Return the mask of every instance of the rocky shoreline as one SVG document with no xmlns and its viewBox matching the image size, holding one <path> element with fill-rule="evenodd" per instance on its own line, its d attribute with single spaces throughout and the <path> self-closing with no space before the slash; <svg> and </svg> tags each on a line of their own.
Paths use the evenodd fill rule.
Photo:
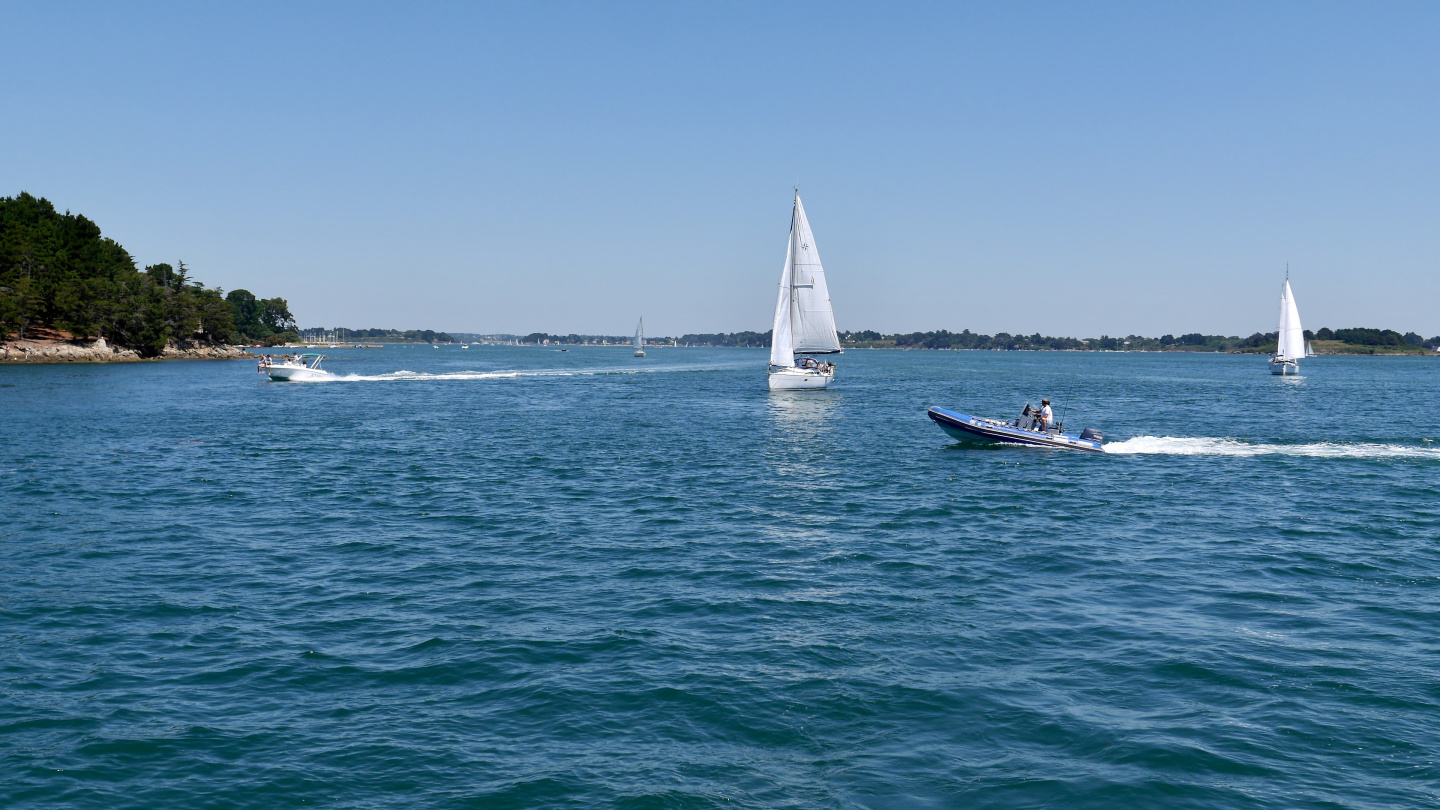
<svg viewBox="0 0 1440 810">
<path fill-rule="evenodd" d="M 13 363 L 42 363 L 143 362 L 154 360 L 183 359 L 253 359 L 257 356 L 241 346 L 170 341 L 158 357 L 146 358 L 134 350 L 110 345 L 102 338 L 92 341 L 56 340 L 46 339 L 8 340 L 0 343 L 0 364 Z"/>
</svg>

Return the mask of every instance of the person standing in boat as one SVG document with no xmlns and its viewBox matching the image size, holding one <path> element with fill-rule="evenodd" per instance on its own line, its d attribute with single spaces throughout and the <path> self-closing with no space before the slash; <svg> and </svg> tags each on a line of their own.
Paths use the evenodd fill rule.
<svg viewBox="0 0 1440 810">
<path fill-rule="evenodd" d="M 1047 430 L 1054 425 L 1053 413 L 1050 402 L 1048 399 L 1042 399 L 1042 407 L 1039 414 L 1039 427 L 1041 431 Z"/>
</svg>

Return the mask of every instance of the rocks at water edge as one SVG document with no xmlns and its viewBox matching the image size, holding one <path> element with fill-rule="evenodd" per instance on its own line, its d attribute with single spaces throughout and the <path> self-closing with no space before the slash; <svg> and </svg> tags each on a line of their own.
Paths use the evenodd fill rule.
<svg viewBox="0 0 1440 810">
<path fill-rule="evenodd" d="M 101 337 L 88 345 L 80 341 L 50 340 L 11 340 L 0 342 L 0 363 L 129 362 L 135 362 L 151 359 L 243 359 L 256 357 L 243 347 L 230 345 L 172 341 L 168 343 L 158 358 L 144 358 L 136 351 L 110 345 Z"/>
</svg>

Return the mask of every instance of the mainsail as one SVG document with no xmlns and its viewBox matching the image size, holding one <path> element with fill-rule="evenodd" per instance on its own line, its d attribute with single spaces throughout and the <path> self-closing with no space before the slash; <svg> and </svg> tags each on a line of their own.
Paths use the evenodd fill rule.
<svg viewBox="0 0 1440 810">
<path fill-rule="evenodd" d="M 794 354 L 839 353 L 841 349 L 823 269 L 813 235 L 797 190 L 792 215 L 792 224 L 784 269 L 783 268 L 772 336 L 771 364 L 784 366 L 794 365 Z"/>
<path fill-rule="evenodd" d="M 643 327 L 643 316 L 638 323 L 634 338 L 634 347 L 641 350 L 644 346 Z"/>
<path fill-rule="evenodd" d="M 1303 330 L 1291 287 L 1287 278 L 1282 288 L 1276 359 L 1284 361 L 1301 359 L 1306 355 Z"/>
<path fill-rule="evenodd" d="M 795 198 L 792 229 L 793 259 L 792 279 L 794 310 L 793 314 L 794 349 L 795 353 L 839 353 L 841 349 L 823 268 L 809 223 L 797 191 Z"/>
</svg>

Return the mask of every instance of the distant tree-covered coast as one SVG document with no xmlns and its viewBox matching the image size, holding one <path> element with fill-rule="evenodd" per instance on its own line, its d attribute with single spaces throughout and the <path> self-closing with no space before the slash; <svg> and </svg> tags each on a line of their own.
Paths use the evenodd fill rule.
<svg viewBox="0 0 1440 810">
<path fill-rule="evenodd" d="M 241 288 L 226 294 L 192 279 L 185 263 L 151 265 L 139 270 L 130 254 L 115 240 L 102 236 L 100 227 L 83 216 L 58 212 L 48 200 L 25 193 L 0 199 L 0 338 L 24 339 L 42 334 L 66 333 L 80 340 L 102 337 L 114 345 L 132 349 L 149 358 L 159 355 L 169 342 L 260 343 L 272 345 L 298 339 L 294 319 L 284 298 L 261 299 Z"/>
<path fill-rule="evenodd" d="M 307 342 L 336 342 L 349 343 L 361 341 L 384 343 L 448 343 L 456 341 L 449 333 L 427 329 L 423 330 L 404 330 L 377 328 L 368 328 L 354 329 L 343 327 L 308 327 L 300 330 L 300 340 Z"/>
<path fill-rule="evenodd" d="M 1247 337 L 1199 334 L 1163 335 L 1157 338 L 1137 335 L 1119 337 L 1079 338 L 1001 333 L 993 335 L 939 330 L 928 332 L 884 335 L 871 331 L 841 333 L 842 344 L 853 347 L 994 350 L 1050 350 L 1273 353 L 1277 345 L 1277 333 L 1255 333 Z M 1440 336 L 1425 339 L 1413 332 L 1402 334 L 1393 330 L 1358 328 L 1333 330 L 1325 328 L 1313 332 L 1305 330 L 1305 340 L 1314 342 L 1317 353 L 1352 354 L 1397 353 L 1423 353 L 1440 345 Z"/>
</svg>

